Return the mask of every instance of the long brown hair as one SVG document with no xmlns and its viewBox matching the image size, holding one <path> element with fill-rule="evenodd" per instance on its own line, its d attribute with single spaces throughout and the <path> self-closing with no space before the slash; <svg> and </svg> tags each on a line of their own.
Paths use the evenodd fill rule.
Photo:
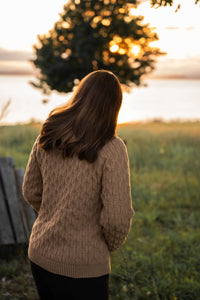
<svg viewBox="0 0 200 300">
<path fill-rule="evenodd" d="M 117 78 L 112 72 L 104 70 L 100 70 L 90 73 L 82 79 L 72 97 L 71 100 L 64 105 L 56 108 L 50 112 L 49 116 L 43 125 L 40 133 L 39 142 L 40 147 L 47 151 L 49 151 L 56 148 L 62 151 L 63 158 L 64 157 L 76 155 L 81 159 L 85 159 L 89 162 L 94 162 L 98 156 L 98 152 L 104 145 L 108 141 L 115 135 L 119 110 L 122 102 L 122 91 L 119 80 Z"/>
</svg>

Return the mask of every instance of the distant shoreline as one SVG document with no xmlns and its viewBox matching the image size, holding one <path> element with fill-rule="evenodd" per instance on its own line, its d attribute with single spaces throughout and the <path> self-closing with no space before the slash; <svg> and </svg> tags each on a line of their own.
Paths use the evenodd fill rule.
<svg viewBox="0 0 200 300">
<path fill-rule="evenodd" d="M 154 76 L 150 77 L 150 76 L 144 79 L 156 79 L 157 81 L 157 79 L 161 80 L 159 79 L 168 80 L 200 80 L 200 76 L 189 76 L 191 77 L 187 76 L 189 77 L 185 76 L 175 76 L 177 75 L 173 76 L 175 75 L 172 76 L 168 75 L 170 76 L 166 75 L 168 76 Z"/>
<path fill-rule="evenodd" d="M 152 75 L 153 76 L 148 75 L 150 76 L 145 76 L 144 75 L 143 80 L 178 80 L 200 80 L 200 76 L 190 76 L 176 75 L 168 75 L 164 76 L 164 75 L 159 76 L 155 75 L 156 76 Z M 32 71 L 0 71 L 0 76 L 35 76 L 38 74 Z"/>
<path fill-rule="evenodd" d="M 200 119 L 182 119 L 176 118 L 168 120 L 167 120 L 160 118 L 148 118 L 150 119 L 139 120 L 135 120 L 124 122 L 119 123 L 117 124 L 117 128 L 136 125 L 134 126 L 143 125 L 148 125 L 152 124 L 156 125 L 157 124 L 161 126 L 167 126 L 171 124 L 176 125 L 174 124 L 181 125 L 189 125 L 200 124 Z M 41 127 L 44 121 L 39 120 L 35 119 L 30 119 L 29 121 L 15 122 L 16 123 L 0 121 L 0 129 L 1 127 L 26 126 L 30 126 L 34 127 L 39 128 Z"/>
<path fill-rule="evenodd" d="M 31 71 L 0 71 L 0 76 L 36 76 L 36 73 L 35 73 Z"/>
</svg>

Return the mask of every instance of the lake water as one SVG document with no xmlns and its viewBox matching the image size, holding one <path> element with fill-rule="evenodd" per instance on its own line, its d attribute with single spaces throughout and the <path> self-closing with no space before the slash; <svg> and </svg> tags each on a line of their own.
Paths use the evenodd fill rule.
<svg viewBox="0 0 200 300">
<path fill-rule="evenodd" d="M 124 93 L 124 98 L 119 117 L 119 122 L 133 121 L 155 119 L 163 119 L 164 121 L 168 121 L 177 119 L 182 120 L 193 120 L 200 119 L 200 80 L 189 80 L 183 79 L 179 80 L 157 79 L 150 79 L 146 81 L 149 87 L 144 87 L 136 88 L 129 94 Z M 48 98 L 42 95 L 41 92 L 31 86 L 28 82 L 35 79 L 31 76 L 7 76 L 1 75 L 0 78 L 0 110 L 9 98 L 12 100 L 7 114 L 1 122 L 1 123 L 12 124 L 22 122 L 27 122 L 32 119 L 43 121 L 46 119 L 50 111 L 57 106 L 65 102 L 70 98 L 71 94 L 62 94 L 52 93 L 47 104 L 43 104 L 42 100 Z"/>
</svg>

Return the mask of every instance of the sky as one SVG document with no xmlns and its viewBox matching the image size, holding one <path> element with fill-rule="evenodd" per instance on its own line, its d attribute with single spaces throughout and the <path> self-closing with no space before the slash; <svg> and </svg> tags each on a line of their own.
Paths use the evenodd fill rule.
<svg viewBox="0 0 200 300">
<path fill-rule="evenodd" d="M 158 59 L 157 69 L 154 73 L 155 76 L 173 76 L 200 77 L 200 5 L 194 5 L 195 0 L 175 0 L 173 7 L 167 7 L 151 8 L 150 4 L 150 0 L 144 0 L 135 11 L 135 15 L 144 15 L 144 23 L 150 23 L 150 27 L 154 27 L 159 37 L 159 41 L 155 42 L 152 45 L 158 46 L 161 50 L 168 53 L 167 55 Z M 45 33 L 49 30 L 58 19 L 66 0 L 12 0 L 1 1 L 0 2 L 0 73 L 5 72 L 24 70 L 32 70 L 32 68 L 26 61 L 32 57 L 32 45 L 37 43 L 37 35 Z M 181 1 L 181 8 L 175 13 L 176 7 Z"/>
</svg>

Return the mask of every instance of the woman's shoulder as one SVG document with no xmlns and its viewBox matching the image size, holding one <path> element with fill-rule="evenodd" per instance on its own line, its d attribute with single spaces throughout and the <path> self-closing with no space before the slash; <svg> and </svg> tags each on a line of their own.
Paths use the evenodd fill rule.
<svg viewBox="0 0 200 300">
<path fill-rule="evenodd" d="M 33 145 L 33 151 L 37 152 L 36 153 L 36 155 L 39 159 L 42 155 L 45 155 L 46 151 L 43 149 L 41 147 L 39 143 L 40 139 L 40 135 L 38 135 Z"/>
<path fill-rule="evenodd" d="M 106 144 L 110 147 L 118 147 L 124 149 L 126 149 L 125 141 L 123 140 L 118 136 L 115 136 Z"/>
<path fill-rule="evenodd" d="M 109 157 L 110 159 L 119 158 L 124 155 L 127 155 L 127 149 L 124 141 L 118 136 L 115 136 L 105 144 L 101 151 L 101 156 L 105 158 L 105 157 Z"/>
</svg>

